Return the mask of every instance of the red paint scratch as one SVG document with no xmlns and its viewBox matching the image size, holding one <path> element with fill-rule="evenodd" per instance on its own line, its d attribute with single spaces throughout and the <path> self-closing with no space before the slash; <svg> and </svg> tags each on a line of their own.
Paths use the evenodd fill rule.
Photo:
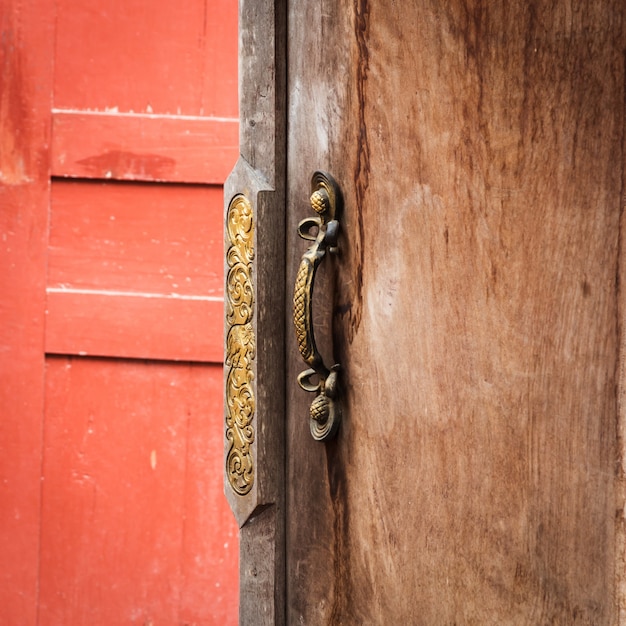
<svg viewBox="0 0 626 626">
<path fill-rule="evenodd" d="M 152 179 L 157 180 L 166 179 L 175 170 L 176 162 L 174 158 L 150 154 L 138 154 L 126 151 L 116 150 L 111 150 L 101 154 L 77 161 L 88 176 L 98 178 L 129 179 Z"/>
</svg>

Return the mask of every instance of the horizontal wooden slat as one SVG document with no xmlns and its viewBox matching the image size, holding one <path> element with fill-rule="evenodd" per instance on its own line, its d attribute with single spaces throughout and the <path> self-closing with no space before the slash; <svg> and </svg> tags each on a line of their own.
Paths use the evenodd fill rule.
<svg viewBox="0 0 626 626">
<path fill-rule="evenodd" d="M 221 296 L 223 291 L 223 190 L 218 186 L 145 184 L 95 181 L 55 180 L 52 185 L 48 266 L 48 286 L 96 290 L 208 296 Z"/>
<path fill-rule="evenodd" d="M 234 119 L 185 116 L 54 110 L 52 141 L 52 175 L 60 177 L 222 184 L 235 163 L 238 153 L 238 121 Z"/>
<path fill-rule="evenodd" d="M 218 297 L 182 296 L 132 292 L 128 293 L 48 288 L 45 349 L 48 354 L 66 354 L 221 363 L 223 359 L 223 301 Z"/>
<path fill-rule="evenodd" d="M 122 111 L 238 117 L 237 62 L 238 33 L 237 0 L 170 0 L 155 2 L 143 0 L 55 0 L 54 104 L 57 108 L 102 110 L 116 105 Z"/>
</svg>

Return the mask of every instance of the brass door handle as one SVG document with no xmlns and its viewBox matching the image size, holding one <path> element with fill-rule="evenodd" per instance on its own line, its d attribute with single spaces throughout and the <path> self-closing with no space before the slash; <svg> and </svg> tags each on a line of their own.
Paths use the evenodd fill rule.
<svg viewBox="0 0 626 626">
<path fill-rule="evenodd" d="M 298 271 L 295 283 L 293 302 L 293 317 L 299 351 L 305 363 L 310 367 L 298 376 L 298 383 L 303 390 L 318 393 L 310 406 L 310 428 L 313 438 L 318 441 L 323 441 L 331 438 L 336 434 L 341 418 L 338 377 L 340 365 L 336 364 L 329 368 L 325 365 L 316 345 L 313 327 L 312 300 L 316 271 L 326 254 L 336 250 L 339 227 L 339 218 L 343 205 L 341 191 L 331 175 L 317 170 L 313 175 L 311 183 L 311 207 L 317 213 L 316 217 L 305 218 L 298 224 L 298 233 L 300 237 L 313 243 L 303 255 Z M 317 234 L 311 233 L 316 228 Z"/>
</svg>

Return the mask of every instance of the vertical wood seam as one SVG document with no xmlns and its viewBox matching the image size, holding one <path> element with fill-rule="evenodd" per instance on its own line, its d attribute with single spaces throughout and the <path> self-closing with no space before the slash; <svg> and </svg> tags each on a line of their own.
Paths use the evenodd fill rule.
<svg viewBox="0 0 626 626">
<path fill-rule="evenodd" d="M 617 340 L 617 350 L 615 370 L 616 417 L 616 448 L 615 505 L 615 552 L 614 563 L 616 622 L 620 624 L 626 623 L 626 521 L 625 517 L 626 477 L 626 421 L 625 417 L 626 404 L 625 400 L 626 386 L 626 349 L 624 333 L 624 316 L 626 312 L 626 295 L 623 275 L 626 269 L 626 260 L 624 256 L 624 222 L 626 197 L 626 50 L 622 56 L 623 89 L 622 93 L 623 101 L 621 116 L 621 147 L 622 151 L 621 174 L 621 181 L 615 285 L 617 304 L 616 328 Z M 624 25 L 622 19 L 622 30 Z"/>
<path fill-rule="evenodd" d="M 285 211 L 284 191 L 286 167 L 285 156 L 286 93 L 286 2 L 282 0 L 239 0 L 240 158 L 225 186 L 225 206 L 238 194 L 246 195 L 253 208 L 255 223 L 253 286 L 255 301 L 254 335 L 257 358 L 254 365 L 256 399 L 255 484 L 246 496 L 236 495 L 226 483 L 227 496 L 240 526 L 240 624 L 285 624 L 285 599 L 284 414 L 284 330 L 281 323 L 284 291 Z"/>
</svg>

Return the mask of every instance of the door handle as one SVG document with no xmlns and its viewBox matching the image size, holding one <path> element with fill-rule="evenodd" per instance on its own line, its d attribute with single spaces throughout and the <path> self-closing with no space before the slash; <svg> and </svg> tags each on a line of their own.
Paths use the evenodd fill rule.
<svg viewBox="0 0 626 626">
<path fill-rule="evenodd" d="M 327 252 L 332 253 L 336 251 L 339 228 L 339 219 L 343 206 L 341 191 L 335 180 L 327 173 L 318 170 L 312 176 L 310 203 L 317 216 L 303 219 L 298 226 L 298 233 L 301 238 L 313 242 L 302 257 L 295 282 L 293 302 L 293 317 L 299 351 L 309 369 L 300 373 L 297 379 L 300 386 L 305 391 L 318 393 L 310 405 L 310 429 L 314 440 L 321 441 L 331 439 L 336 434 L 341 418 L 341 408 L 339 400 L 339 363 L 327 368 L 316 345 L 313 324 L 312 302 L 316 272 Z"/>
</svg>

